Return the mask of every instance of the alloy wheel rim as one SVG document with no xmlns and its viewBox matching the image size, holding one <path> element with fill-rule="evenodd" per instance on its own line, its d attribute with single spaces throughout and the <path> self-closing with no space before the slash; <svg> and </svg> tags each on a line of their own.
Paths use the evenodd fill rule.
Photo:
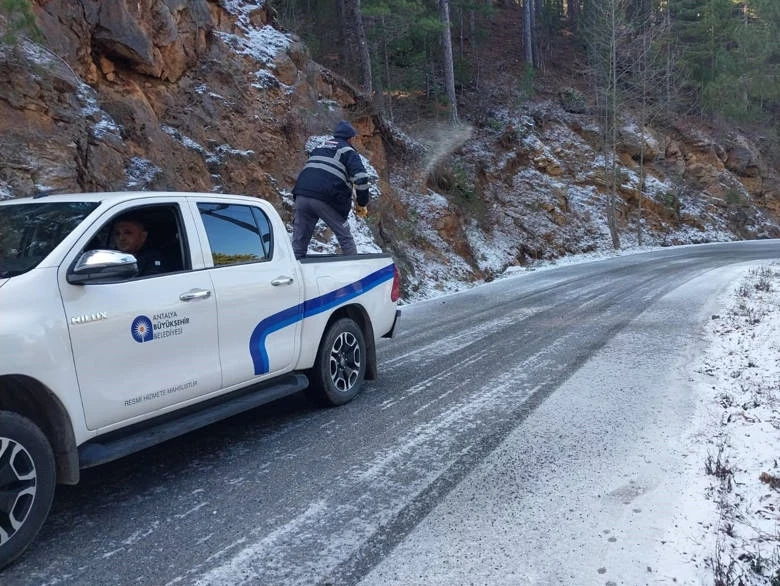
<svg viewBox="0 0 780 586">
<path fill-rule="evenodd" d="M 31 510 L 35 499 L 37 488 L 37 475 L 34 461 L 31 455 L 23 445 L 10 438 L 0 437 L 0 546 L 10 540 L 24 523 Z"/>
<path fill-rule="evenodd" d="M 359 376 L 361 365 L 361 355 L 360 346 L 356 337 L 352 334 L 348 332 L 342 332 L 335 340 L 331 349 L 329 364 L 330 375 L 334 386 L 339 392 L 348 392 L 356 383 Z"/>
</svg>

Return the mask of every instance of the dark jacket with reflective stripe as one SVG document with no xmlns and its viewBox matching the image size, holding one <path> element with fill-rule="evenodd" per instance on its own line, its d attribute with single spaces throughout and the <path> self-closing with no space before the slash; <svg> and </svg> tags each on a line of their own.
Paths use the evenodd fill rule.
<svg viewBox="0 0 780 586">
<path fill-rule="evenodd" d="M 352 189 L 351 184 L 355 183 L 357 204 L 364 206 L 369 202 L 368 176 L 358 153 L 345 139 L 332 138 L 323 145 L 313 150 L 310 157 L 298 177 L 293 190 L 294 197 L 302 196 L 323 200 L 330 204 L 346 219 L 351 208 Z"/>
</svg>

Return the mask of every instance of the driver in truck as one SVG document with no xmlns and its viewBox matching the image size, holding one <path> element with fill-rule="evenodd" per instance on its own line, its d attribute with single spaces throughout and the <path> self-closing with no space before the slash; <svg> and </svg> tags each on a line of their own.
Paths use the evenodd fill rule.
<svg viewBox="0 0 780 586">
<path fill-rule="evenodd" d="M 112 233 L 117 249 L 123 252 L 133 254 L 137 261 L 138 272 L 136 276 L 144 276 L 166 272 L 165 262 L 161 253 L 146 246 L 148 235 L 148 231 L 142 219 L 134 214 L 120 217 L 114 224 Z"/>
</svg>

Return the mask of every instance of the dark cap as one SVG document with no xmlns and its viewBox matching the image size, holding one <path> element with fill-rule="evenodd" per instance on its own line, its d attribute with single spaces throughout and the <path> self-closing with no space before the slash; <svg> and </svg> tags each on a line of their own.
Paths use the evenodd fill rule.
<svg viewBox="0 0 780 586">
<path fill-rule="evenodd" d="M 337 125 L 334 131 L 333 136 L 336 138 L 349 139 L 353 137 L 357 134 L 355 130 L 349 122 L 342 120 Z"/>
</svg>

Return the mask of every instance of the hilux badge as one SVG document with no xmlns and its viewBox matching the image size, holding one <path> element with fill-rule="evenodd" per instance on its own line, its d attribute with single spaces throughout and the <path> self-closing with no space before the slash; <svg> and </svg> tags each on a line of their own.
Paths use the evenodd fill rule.
<svg viewBox="0 0 780 586">
<path fill-rule="evenodd" d="M 71 317 L 71 324 L 75 325 L 87 323 L 97 321 L 104 320 L 108 318 L 107 312 L 97 312 L 99 313 L 88 314 L 76 316 Z"/>
</svg>

